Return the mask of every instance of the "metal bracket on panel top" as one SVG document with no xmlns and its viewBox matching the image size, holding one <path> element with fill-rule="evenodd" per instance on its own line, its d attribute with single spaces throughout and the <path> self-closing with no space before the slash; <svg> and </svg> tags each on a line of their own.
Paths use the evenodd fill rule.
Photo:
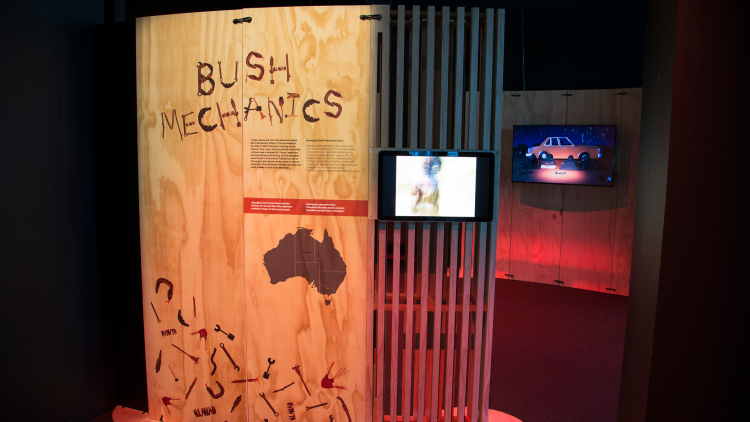
<svg viewBox="0 0 750 422">
<path fill-rule="evenodd" d="M 360 19 L 364 21 L 365 20 L 376 20 L 380 21 L 382 19 L 382 15 L 378 14 L 375 14 L 371 15 L 360 15 Z"/>
<path fill-rule="evenodd" d="M 251 23 L 252 19 L 252 17 L 245 17 L 238 19 L 234 19 L 233 22 L 235 24 L 247 23 Z"/>
</svg>

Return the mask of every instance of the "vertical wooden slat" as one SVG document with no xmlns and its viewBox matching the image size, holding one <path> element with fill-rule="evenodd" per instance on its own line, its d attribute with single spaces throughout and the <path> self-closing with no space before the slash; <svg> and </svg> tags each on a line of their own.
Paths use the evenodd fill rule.
<svg viewBox="0 0 750 422">
<path fill-rule="evenodd" d="M 483 56 L 483 72 L 484 78 L 481 99 L 482 103 L 480 129 L 481 143 L 477 145 L 479 149 L 488 150 L 491 148 L 491 118 L 493 90 L 493 77 L 492 70 L 493 64 L 494 18 L 494 9 L 487 9 L 485 23 L 485 53 Z M 500 99 L 502 99 L 502 92 L 500 92 Z"/>
<path fill-rule="evenodd" d="M 423 422 L 425 411 L 426 369 L 427 353 L 427 340 L 429 296 L 429 284 L 430 274 L 429 270 L 430 252 L 430 235 L 431 227 L 430 223 L 423 223 L 422 228 L 421 286 L 420 299 L 420 327 L 419 331 L 420 335 L 419 345 L 420 349 L 419 357 L 417 397 L 416 407 L 417 409 L 417 422 Z M 430 21 L 428 17 L 428 25 Z"/>
<path fill-rule="evenodd" d="M 396 82 L 395 117 L 395 148 L 403 148 L 403 104 L 404 100 L 403 96 L 404 88 L 404 66 L 405 10 L 405 5 L 398 5 L 397 27 L 396 64 Z"/>
<path fill-rule="evenodd" d="M 377 400 L 375 412 L 375 421 L 382 422 L 384 418 L 384 374 L 385 338 L 385 311 L 386 289 L 386 277 L 387 224 L 384 222 L 378 222 L 378 289 L 377 308 L 378 312 L 377 329 L 377 355 L 376 396 Z"/>
<path fill-rule="evenodd" d="M 440 349 L 441 326 L 442 312 L 443 271 L 444 241 L 444 223 L 437 223 L 436 232 L 435 275 L 435 286 L 433 302 L 434 306 L 433 340 L 432 347 L 433 358 L 432 363 L 432 372 L 430 420 L 432 422 L 438 422 L 439 396 Z"/>
<path fill-rule="evenodd" d="M 460 223 L 451 223 L 451 230 L 450 260 L 449 275 L 449 291 L 447 321 L 446 338 L 445 369 L 444 388 L 445 394 L 443 403 L 445 420 L 450 421 L 452 413 L 453 401 L 454 360 L 456 311 L 456 298 L 458 267 L 459 229 Z"/>
<path fill-rule="evenodd" d="M 471 387 L 471 394 L 469 398 L 469 420 L 473 422 L 477 419 L 480 390 L 480 380 L 482 365 L 482 346 L 484 315 L 484 296 L 486 279 L 486 263 L 487 259 L 494 260 L 494 256 L 487 256 L 487 223 L 480 223 L 477 230 L 478 234 L 475 244 L 474 253 L 474 277 L 476 289 L 476 303 L 475 324 L 473 348 L 473 367 L 469 378 Z"/>
<path fill-rule="evenodd" d="M 380 30 L 380 26 L 378 21 L 368 21 L 373 23 L 370 26 L 370 113 L 370 120 L 369 145 L 371 149 L 377 147 L 377 116 L 378 94 L 377 90 L 378 84 L 377 78 L 378 74 L 377 68 L 378 62 L 378 34 Z M 373 6 L 371 10 L 372 14 L 376 13 L 377 6 Z"/>
<path fill-rule="evenodd" d="M 457 421 L 463 422 L 465 417 L 465 408 L 466 390 L 468 370 L 467 370 L 469 346 L 469 323 L 471 290 L 472 256 L 473 237 L 474 233 L 473 223 L 465 223 L 464 259 L 463 264 L 463 283 L 461 317 L 461 338 L 459 350 L 459 366 L 457 380 Z"/>
<path fill-rule="evenodd" d="M 379 26 L 379 32 L 382 33 L 381 58 L 381 67 L 380 71 L 381 77 L 381 90 L 380 94 L 381 98 L 380 123 L 380 148 L 387 148 L 389 144 L 389 139 L 390 135 L 389 126 L 390 68 L 390 15 L 389 6 L 384 6 L 380 5 L 378 11 L 382 16 Z"/>
<path fill-rule="evenodd" d="M 392 297 L 392 315 L 391 338 L 391 367 L 390 390 L 390 421 L 395 422 L 397 417 L 398 391 L 398 384 L 399 378 L 398 369 L 400 349 L 399 346 L 399 339 L 400 335 L 399 324 L 400 284 L 400 256 L 401 234 L 401 223 L 396 221 L 393 225 L 393 240 Z"/>
<path fill-rule="evenodd" d="M 469 133 L 468 138 L 468 149 L 476 149 L 477 141 L 477 98 L 478 76 L 479 33 L 479 8 L 472 8 L 471 25 L 470 60 L 469 114 L 467 124 Z"/>
<path fill-rule="evenodd" d="M 494 69 L 495 73 L 494 82 L 494 93 L 493 97 L 495 102 L 495 107 L 493 123 L 494 124 L 492 149 L 497 150 L 501 150 L 501 142 L 503 102 L 503 77 L 504 55 L 504 40 L 505 18 L 505 9 L 498 9 L 496 38 L 495 43 L 495 64 Z"/>
<path fill-rule="evenodd" d="M 506 274 L 510 274 L 511 214 L 511 209 L 513 201 L 512 185 L 512 141 L 513 127 L 515 120 L 515 102 L 514 91 L 502 92 L 502 76 L 504 16 L 505 11 L 501 9 L 498 13 L 498 26 L 496 34 L 496 50 L 495 83 L 494 87 L 495 95 L 494 99 L 495 103 L 494 111 L 492 148 L 500 153 L 500 177 L 498 195 L 498 206 L 496 246 L 495 278 L 507 278 Z"/>
<path fill-rule="evenodd" d="M 413 319 L 414 275 L 415 253 L 415 241 L 416 223 L 410 221 L 407 226 L 407 264 L 405 285 L 406 295 L 406 306 L 404 318 L 404 330 L 405 336 L 402 397 L 402 415 L 405 421 L 408 421 L 411 415 L 412 368 L 413 348 Z M 412 125 L 417 125 L 417 122 L 412 121 Z"/>
<path fill-rule="evenodd" d="M 453 148 L 458 149 L 462 148 L 462 132 L 463 128 L 462 123 L 464 110 L 463 109 L 464 83 L 463 79 L 464 61 L 464 26 L 465 12 L 463 7 L 457 7 L 455 47 L 455 69 L 454 73 L 455 81 L 454 104 L 454 144 Z"/>
<path fill-rule="evenodd" d="M 425 92 L 426 96 L 425 101 L 425 148 L 428 149 L 432 148 L 433 140 L 433 105 L 434 83 L 434 58 L 435 24 L 435 6 L 428 6 L 427 17 L 426 73 L 426 77 L 425 84 L 426 88 Z"/>
<path fill-rule="evenodd" d="M 374 322 L 373 318 L 374 310 L 375 261 L 375 243 L 377 223 L 374 219 L 368 222 L 368 272 L 367 287 L 366 306 L 367 310 L 366 347 L 366 397 L 372 397 L 374 380 L 373 381 L 374 370 L 373 366 L 374 362 L 373 349 L 374 349 L 373 340 L 374 335 L 373 330 Z M 366 422 L 372 421 L 373 416 L 372 401 L 367 399 L 366 404 Z"/>
<path fill-rule="evenodd" d="M 372 353 L 375 349 L 373 327 L 374 329 L 375 289 L 376 278 L 375 257 L 377 252 L 375 240 L 379 230 L 379 223 L 373 220 L 368 223 L 368 274 L 367 297 L 367 332 L 366 337 L 367 373 L 366 397 L 371 398 L 365 401 L 366 411 L 366 422 L 371 422 L 374 416 L 373 399 L 374 384 L 383 377 L 378 377 L 377 371 L 381 369 L 381 365 L 376 365 L 375 358 Z M 377 130 L 378 105 L 377 78 L 378 54 L 379 50 L 378 35 L 381 30 L 381 21 L 370 21 L 371 52 L 370 59 L 371 78 L 370 83 L 370 140 L 369 144 L 370 148 L 378 147 Z M 372 6 L 371 14 L 382 13 L 382 6 Z M 380 316 L 382 313 L 382 308 L 378 308 Z M 381 354 L 378 358 L 383 358 Z"/>
<path fill-rule="evenodd" d="M 494 294 L 494 258 L 497 223 L 476 225 L 476 240 L 472 222 L 465 225 L 465 239 L 461 239 L 462 225 L 450 225 L 449 265 L 446 320 L 442 321 L 443 271 L 445 228 L 443 223 L 422 226 L 421 289 L 418 316 L 414 314 L 414 288 L 416 225 L 409 222 L 406 234 L 406 300 L 404 318 L 405 345 L 401 343 L 399 300 L 400 286 L 401 223 L 393 223 L 393 295 L 390 335 L 385 327 L 385 310 L 387 276 L 386 225 L 381 222 L 375 230 L 379 238 L 377 292 L 378 325 L 377 348 L 377 396 L 376 421 L 383 421 L 383 394 L 390 394 L 390 420 L 397 421 L 399 406 L 399 386 L 401 390 L 402 421 L 408 421 L 414 411 L 418 422 L 437 421 L 439 407 L 443 408 L 446 422 L 451 420 L 456 394 L 459 418 L 464 418 L 466 405 L 472 422 L 477 418 L 487 420 L 486 408 L 489 383 L 489 353 L 491 349 L 491 324 Z M 405 72 L 404 65 L 406 12 L 404 6 L 398 6 L 397 40 L 395 118 L 395 148 L 420 147 L 419 97 L 420 83 L 424 89 L 424 148 L 447 148 L 449 126 L 453 136 L 453 148 L 487 149 L 500 146 L 500 125 L 493 117 L 502 116 L 502 22 L 495 32 L 493 9 L 488 10 L 485 29 L 480 31 L 479 10 L 472 8 L 469 89 L 464 88 L 465 10 L 457 7 L 455 39 L 450 38 L 450 7 L 443 7 L 440 88 L 440 98 L 437 105 L 434 96 L 435 22 L 434 7 L 427 7 L 426 45 L 420 45 L 420 7 L 413 6 L 410 54 L 410 72 Z M 381 63 L 380 146 L 387 148 L 389 143 L 389 80 L 388 29 L 390 24 L 387 18 L 380 22 L 383 42 Z M 390 391 L 386 392 L 382 375 L 383 370 L 385 335 L 391 336 L 391 368 Z M 430 236 L 436 236 L 434 299 L 430 299 Z M 460 247 L 464 246 L 462 303 L 457 305 Z M 404 125 L 404 78 L 408 78 L 409 105 L 407 129 Z M 452 42 L 455 46 L 453 77 L 451 82 L 448 64 Z M 445 327 L 445 360 L 441 361 L 440 351 L 442 327 Z M 420 47 L 425 48 L 425 76 L 421 78 Z M 477 302 L 476 321 L 471 318 L 472 291 Z M 419 331 L 419 353 L 415 354 L 413 348 L 416 331 Z M 429 306 L 434 306 L 433 327 L 429 326 Z M 427 344 L 428 330 L 433 334 L 431 355 Z M 453 98 L 449 97 L 450 82 L 454 83 Z M 470 335 L 476 329 L 471 354 Z M 433 143 L 433 130 L 439 130 L 438 139 Z M 455 321 L 458 306 L 461 313 L 461 321 Z M 451 107 L 454 113 L 452 124 L 448 122 Z M 498 19 L 504 20 L 503 11 L 498 11 Z M 481 72 L 478 56 L 482 48 Z M 479 40 L 484 30 L 487 40 Z M 434 107 L 441 107 L 436 117 Z M 400 371 L 399 358 L 404 360 Z"/>
<path fill-rule="evenodd" d="M 387 247 L 387 224 L 379 221 L 378 226 L 378 312 L 376 394 L 375 422 L 384 422 L 384 377 L 385 337 L 386 333 L 385 326 L 386 275 Z M 382 18 L 377 24 L 382 40 L 380 47 L 381 62 L 380 67 L 381 82 L 380 99 L 380 147 L 387 148 L 389 143 L 389 98 L 390 90 L 389 86 L 390 78 L 390 13 L 389 6 L 375 6 L 375 13 L 381 14 Z"/>
<path fill-rule="evenodd" d="M 441 67 L 440 98 L 439 149 L 446 149 L 447 145 L 448 131 L 447 127 L 448 121 L 448 87 L 449 73 L 448 69 L 450 30 L 450 7 L 445 5 L 442 9 L 442 23 L 441 34 L 442 38 L 441 51 Z"/>
<path fill-rule="evenodd" d="M 487 317 L 484 329 L 482 357 L 483 367 L 481 375 L 481 390 L 479 407 L 481 411 L 481 421 L 489 421 L 489 399 L 494 319 L 495 289 L 496 280 L 495 275 L 496 256 L 498 229 L 498 223 L 492 222 L 489 228 L 489 245 L 486 276 L 487 280 L 486 289 Z M 494 93 L 495 106 L 493 124 L 494 124 L 493 139 L 491 148 L 499 151 L 501 147 L 501 139 L 503 115 L 503 73 L 504 49 L 505 9 L 497 9 L 497 28 L 493 35 L 495 36 Z M 500 186 L 496 186 L 496 194 L 499 200 Z M 488 37 L 492 36 L 488 31 Z"/>
<path fill-rule="evenodd" d="M 412 12 L 411 41 L 411 46 L 410 50 L 411 56 L 411 70 L 410 93 L 410 119 L 409 142 L 409 147 L 417 149 L 418 145 L 419 119 L 419 96 L 420 62 L 420 36 L 421 32 L 420 19 L 420 7 L 414 4 Z"/>
<path fill-rule="evenodd" d="M 489 245 L 486 276 L 487 281 L 486 290 L 487 317 L 483 337 L 482 357 L 483 367 L 481 374 L 481 390 L 479 407 L 481 410 L 481 421 L 485 422 L 489 421 L 489 399 L 491 367 L 494 317 L 495 291 L 496 280 L 494 276 L 495 268 L 495 260 L 493 259 L 497 242 L 497 224 L 494 222 L 490 224 L 489 233 Z"/>
</svg>

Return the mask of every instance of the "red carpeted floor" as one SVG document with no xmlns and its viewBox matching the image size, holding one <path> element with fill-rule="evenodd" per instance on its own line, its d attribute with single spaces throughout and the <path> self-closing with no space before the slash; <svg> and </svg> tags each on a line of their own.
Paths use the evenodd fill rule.
<svg viewBox="0 0 750 422">
<path fill-rule="evenodd" d="M 491 385 L 490 408 L 510 414 L 525 422 L 588 421 L 604 422 L 616 420 L 628 298 L 618 296 L 550 285 L 498 279 L 496 286 Z"/>
</svg>

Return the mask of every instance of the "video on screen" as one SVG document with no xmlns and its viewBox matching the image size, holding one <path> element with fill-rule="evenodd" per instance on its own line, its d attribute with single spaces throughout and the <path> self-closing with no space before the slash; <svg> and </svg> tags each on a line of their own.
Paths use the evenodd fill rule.
<svg viewBox="0 0 750 422">
<path fill-rule="evenodd" d="M 589 185 L 598 186 L 613 186 L 615 154 L 615 126 L 607 125 L 575 126 L 518 126 L 514 127 L 513 171 L 512 182 Z"/>
<path fill-rule="evenodd" d="M 476 172 L 477 157 L 402 156 L 398 156 L 396 162 L 396 187 L 395 210 L 396 216 L 409 217 L 427 216 L 432 217 L 475 217 Z"/>
</svg>

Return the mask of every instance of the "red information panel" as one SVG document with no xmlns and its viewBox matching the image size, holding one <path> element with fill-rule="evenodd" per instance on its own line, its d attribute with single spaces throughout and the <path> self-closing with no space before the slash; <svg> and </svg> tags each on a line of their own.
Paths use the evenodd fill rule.
<svg viewBox="0 0 750 422">
<path fill-rule="evenodd" d="M 244 212 L 252 214 L 276 214 L 299 215 L 341 216 L 358 217 L 366 217 L 368 210 L 368 204 L 366 200 L 330 200 L 308 199 L 284 199 L 262 198 L 244 198 Z"/>
</svg>

